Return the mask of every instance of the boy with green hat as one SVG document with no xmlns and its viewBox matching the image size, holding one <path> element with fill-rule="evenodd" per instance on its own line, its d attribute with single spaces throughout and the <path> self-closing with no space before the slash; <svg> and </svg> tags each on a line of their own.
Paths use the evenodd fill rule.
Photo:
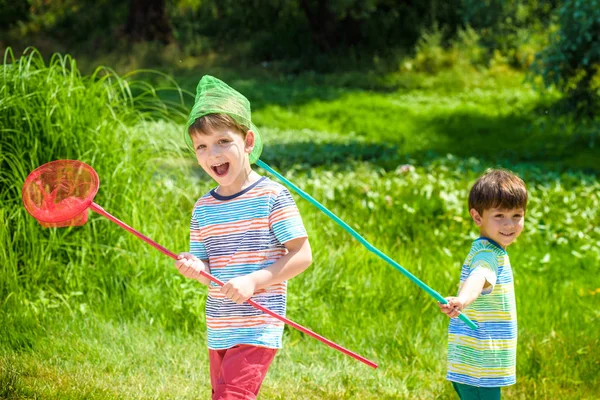
<svg viewBox="0 0 600 400">
<path fill-rule="evenodd" d="M 250 297 L 259 304 L 285 317 L 287 281 L 304 271 L 312 261 L 311 248 L 299 212 L 291 195 L 285 187 L 253 171 L 250 165 L 258 160 L 262 149 L 262 140 L 258 130 L 251 120 L 250 103 L 245 97 L 220 80 L 210 76 L 204 76 L 198 84 L 195 101 L 184 134 L 185 142 L 195 154 L 199 165 L 218 183 L 217 187 L 199 199 L 193 209 L 190 228 L 190 252 L 180 253 L 175 264 L 181 274 L 209 286 L 206 308 L 206 318 L 212 391 L 212 400 L 241 399 L 255 399 L 276 352 L 282 345 L 283 323 L 246 303 Z M 222 288 L 200 276 L 200 271 L 208 272 L 226 283 Z"/>
</svg>

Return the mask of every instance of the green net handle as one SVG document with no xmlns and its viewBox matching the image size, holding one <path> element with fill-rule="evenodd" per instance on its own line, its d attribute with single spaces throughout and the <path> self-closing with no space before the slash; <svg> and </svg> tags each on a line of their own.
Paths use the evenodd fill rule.
<svg viewBox="0 0 600 400">
<path fill-rule="evenodd" d="M 438 293 L 412 274 L 399 264 L 377 248 L 371 244 L 352 228 L 342 220 L 315 199 L 288 180 L 265 163 L 260 159 L 256 161 L 257 165 L 275 176 L 287 186 L 302 197 L 307 200 L 324 213 L 349 233 L 369 250 L 385 261 L 403 274 L 440 303 L 447 304 L 447 300 Z M 470 320 L 465 314 L 461 313 L 458 318 L 472 329 L 477 329 L 477 325 Z"/>
</svg>

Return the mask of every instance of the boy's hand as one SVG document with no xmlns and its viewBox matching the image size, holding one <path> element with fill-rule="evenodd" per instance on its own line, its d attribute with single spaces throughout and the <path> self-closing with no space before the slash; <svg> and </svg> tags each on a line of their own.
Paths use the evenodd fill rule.
<svg viewBox="0 0 600 400">
<path fill-rule="evenodd" d="M 253 279 L 248 275 L 237 277 L 227 282 L 220 290 L 226 297 L 230 299 L 234 302 L 238 304 L 242 304 L 251 297 L 254 293 L 256 289 L 256 285 Z"/>
<path fill-rule="evenodd" d="M 449 302 L 446 304 L 438 303 L 441 312 L 447 315 L 451 318 L 455 318 L 459 316 L 465 306 L 465 302 L 459 297 L 448 297 L 445 299 Z"/>
<path fill-rule="evenodd" d="M 200 271 L 208 272 L 205 263 L 201 260 L 196 257 L 192 254 L 187 252 L 183 252 L 177 255 L 177 259 L 175 262 L 175 266 L 183 276 L 187 277 L 187 278 L 199 280 L 202 276 Z"/>
</svg>

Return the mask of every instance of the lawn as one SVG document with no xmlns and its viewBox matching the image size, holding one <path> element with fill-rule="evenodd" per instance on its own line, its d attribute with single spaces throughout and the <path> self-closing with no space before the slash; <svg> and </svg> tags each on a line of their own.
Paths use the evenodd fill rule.
<svg viewBox="0 0 600 400">
<path fill-rule="evenodd" d="M 203 72 L 221 76 L 252 100 L 254 122 L 262 129 L 266 148 L 261 158 L 360 232 L 365 238 L 444 296 L 456 293 L 461 264 L 476 233 L 465 205 L 470 184 L 488 167 L 511 168 L 526 181 L 530 194 L 524 233 L 509 250 L 515 277 L 519 323 L 518 384 L 503 390 L 507 398 L 593 399 L 600 389 L 599 335 L 600 301 L 600 185 L 597 180 L 599 153 L 592 122 L 582 123 L 552 112 L 557 93 L 538 94 L 515 71 L 448 71 L 432 77 L 409 72 L 377 77 L 367 74 L 289 76 L 267 72 L 206 70 L 174 72 L 174 79 L 183 89 L 191 92 Z M 95 202 L 176 253 L 187 248 L 190 211 L 195 200 L 213 186 L 186 151 L 181 138 L 185 106 L 163 104 L 177 99 L 175 90 L 155 95 L 147 85 L 174 86 L 161 75 L 139 74 L 124 80 L 107 70 L 99 71 L 95 78 L 64 69 L 65 59 L 44 67 L 34 58 L 2 68 L 1 80 L 0 211 L 0 399 L 179 399 L 208 398 L 210 390 L 204 328 L 204 288 L 181 277 L 168 258 L 96 214 L 84 228 L 42 229 L 22 208 L 19 191 L 26 174 L 41 163 L 60 158 L 76 158 L 94 165 L 100 176 L 101 186 Z M 306 201 L 295 196 L 311 240 L 314 259 L 312 267 L 290 283 L 287 317 L 380 364 L 375 371 L 294 330 L 286 329 L 283 345 L 261 390 L 263 399 L 454 399 L 453 391 L 445 379 L 446 331 L 448 322 L 428 295 L 361 245 Z"/>
</svg>

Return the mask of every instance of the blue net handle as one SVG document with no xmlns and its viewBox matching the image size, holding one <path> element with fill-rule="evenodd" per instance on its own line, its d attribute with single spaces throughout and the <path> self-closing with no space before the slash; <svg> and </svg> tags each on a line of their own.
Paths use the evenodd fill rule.
<svg viewBox="0 0 600 400">
<path fill-rule="evenodd" d="M 308 201 L 328 216 L 368 249 L 403 274 L 440 303 L 447 304 L 447 300 L 395 261 L 370 243 L 346 223 L 311 196 L 298 187 L 261 160 L 256 160 L 257 165 L 276 177 L 292 190 Z M 458 318 L 472 329 L 477 329 L 477 325 L 470 320 L 465 314 L 461 313 Z"/>
</svg>

